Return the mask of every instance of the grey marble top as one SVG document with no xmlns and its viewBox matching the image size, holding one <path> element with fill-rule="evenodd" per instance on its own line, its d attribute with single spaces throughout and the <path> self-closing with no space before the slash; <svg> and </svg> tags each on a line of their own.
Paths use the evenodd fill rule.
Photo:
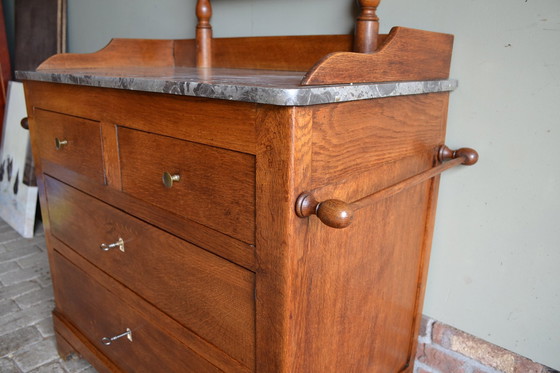
<svg viewBox="0 0 560 373">
<path fill-rule="evenodd" d="M 109 88 L 141 91 L 210 98 L 286 106 L 303 106 L 388 97 L 450 91 L 454 90 L 458 85 L 457 80 L 449 80 L 345 84 L 317 86 L 300 86 L 299 84 L 306 72 L 296 72 L 244 69 L 224 69 L 220 68 L 204 69 L 183 67 L 169 68 L 128 68 L 68 69 L 64 70 L 16 71 L 16 78 L 23 80 L 30 80 Z"/>
</svg>

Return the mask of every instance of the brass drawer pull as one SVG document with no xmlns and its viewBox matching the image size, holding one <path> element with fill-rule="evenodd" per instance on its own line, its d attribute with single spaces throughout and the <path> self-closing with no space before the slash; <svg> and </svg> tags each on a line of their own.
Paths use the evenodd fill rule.
<svg viewBox="0 0 560 373">
<path fill-rule="evenodd" d="M 107 346 L 111 345 L 112 342 L 116 340 L 126 336 L 129 341 L 132 342 L 132 332 L 128 327 L 125 332 L 116 336 L 110 337 L 106 337 L 102 338 L 101 342 L 105 345 Z"/>
<path fill-rule="evenodd" d="M 100 246 L 100 248 L 104 251 L 108 251 L 112 248 L 118 247 L 120 251 L 125 252 L 124 242 L 122 238 L 119 237 L 118 241 L 107 245 L 108 244 L 102 243 Z"/>
<path fill-rule="evenodd" d="M 64 139 L 62 140 L 58 138 L 55 138 L 55 146 L 56 150 L 58 150 L 62 149 L 62 147 L 68 144 L 68 141 Z"/>
<path fill-rule="evenodd" d="M 441 162 L 448 161 L 437 166 L 371 194 L 350 203 L 334 199 L 330 199 L 322 202 L 317 201 L 313 194 L 308 192 L 300 194 L 296 202 L 296 215 L 302 218 L 316 215 L 325 225 L 335 228 L 345 228 L 351 224 L 354 212 L 364 207 L 371 205 L 436 176 L 447 170 L 457 166 L 461 164 L 466 165 L 474 165 L 478 160 L 478 154 L 475 150 L 468 148 L 462 148 L 454 151 L 443 145 L 438 150 L 437 159 Z"/>
<path fill-rule="evenodd" d="M 162 181 L 163 183 L 166 188 L 170 188 L 172 187 L 174 182 L 178 182 L 181 180 L 181 176 L 178 174 L 173 174 L 173 175 L 167 172 L 164 172 L 162 177 Z"/>
</svg>

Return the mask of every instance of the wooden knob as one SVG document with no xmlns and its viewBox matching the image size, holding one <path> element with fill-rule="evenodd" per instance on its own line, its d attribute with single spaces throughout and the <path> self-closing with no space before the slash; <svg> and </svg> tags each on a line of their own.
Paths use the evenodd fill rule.
<svg viewBox="0 0 560 373">
<path fill-rule="evenodd" d="M 319 219 L 325 224 L 333 228 L 342 229 L 340 228 L 345 228 L 351 224 L 353 217 L 353 211 L 350 205 L 347 203 L 339 200 L 331 199 L 320 203 L 317 209 L 316 214 Z"/>
<path fill-rule="evenodd" d="M 198 23 L 196 27 L 196 55 L 197 67 L 206 68 L 211 67 L 212 61 L 211 62 L 212 54 L 212 27 L 210 23 L 210 20 L 212 16 L 212 8 L 210 0 L 198 0 L 196 8 L 196 14 L 198 19 Z"/>
<path fill-rule="evenodd" d="M 453 159 L 460 158 L 464 158 L 463 165 L 469 165 L 467 166 L 473 165 L 478 162 L 479 156 L 477 151 L 471 148 L 461 148 L 457 150 L 453 150 L 444 145 L 439 148 L 438 158 L 440 162 L 447 161 Z"/>
<path fill-rule="evenodd" d="M 198 19 L 198 23 L 197 28 L 209 28 L 211 27 L 210 23 L 210 19 L 212 15 L 212 8 L 210 0 L 198 0 L 196 7 L 196 14 Z"/>
<path fill-rule="evenodd" d="M 456 157 L 461 157 L 465 158 L 465 161 L 461 164 L 469 166 L 473 165 L 478 162 L 479 156 L 477 152 L 477 151 L 471 148 L 461 148 L 455 151 Z"/>
<path fill-rule="evenodd" d="M 308 217 L 312 215 L 317 215 L 321 222 L 330 227 L 339 229 L 344 228 L 351 224 L 354 211 L 350 204 L 339 200 L 332 199 L 322 202 L 318 202 L 312 194 L 308 193 L 302 193 L 298 198 L 296 202 L 296 215 L 300 217 Z"/>
<path fill-rule="evenodd" d="M 20 122 L 21 127 L 27 130 L 29 129 L 29 124 L 28 117 L 24 117 Z"/>
<path fill-rule="evenodd" d="M 364 13 L 369 12 L 371 8 L 373 8 L 373 12 L 375 12 L 375 10 L 379 5 L 381 1 L 382 0 L 358 0 L 360 6 L 362 10 L 362 15 L 360 15 L 360 18 L 363 14 Z"/>
</svg>

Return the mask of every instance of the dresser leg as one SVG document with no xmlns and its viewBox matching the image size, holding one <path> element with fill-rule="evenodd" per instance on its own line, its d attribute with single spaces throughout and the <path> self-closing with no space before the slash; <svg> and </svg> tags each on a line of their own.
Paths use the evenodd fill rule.
<svg viewBox="0 0 560 373">
<path fill-rule="evenodd" d="M 63 338 L 60 334 L 56 333 L 56 339 L 57 349 L 59 356 L 65 360 L 67 360 L 74 354 L 78 355 L 77 351 Z"/>
</svg>

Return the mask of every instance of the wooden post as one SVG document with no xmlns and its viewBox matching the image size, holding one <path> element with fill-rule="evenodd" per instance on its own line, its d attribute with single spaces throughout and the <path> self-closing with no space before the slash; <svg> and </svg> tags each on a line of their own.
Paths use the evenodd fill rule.
<svg viewBox="0 0 560 373">
<path fill-rule="evenodd" d="M 198 0 L 196 8 L 196 14 L 198 19 L 198 23 L 196 29 L 196 63 L 197 67 L 211 67 L 212 45 L 212 27 L 210 23 L 210 19 L 212 15 L 212 9 L 210 0 Z"/>
<path fill-rule="evenodd" d="M 382 0 L 358 0 L 361 10 L 360 14 L 356 21 L 354 44 L 354 51 L 360 53 L 373 53 L 377 49 L 378 43 L 379 23 L 379 19 L 376 14 L 377 7 Z"/>
</svg>

